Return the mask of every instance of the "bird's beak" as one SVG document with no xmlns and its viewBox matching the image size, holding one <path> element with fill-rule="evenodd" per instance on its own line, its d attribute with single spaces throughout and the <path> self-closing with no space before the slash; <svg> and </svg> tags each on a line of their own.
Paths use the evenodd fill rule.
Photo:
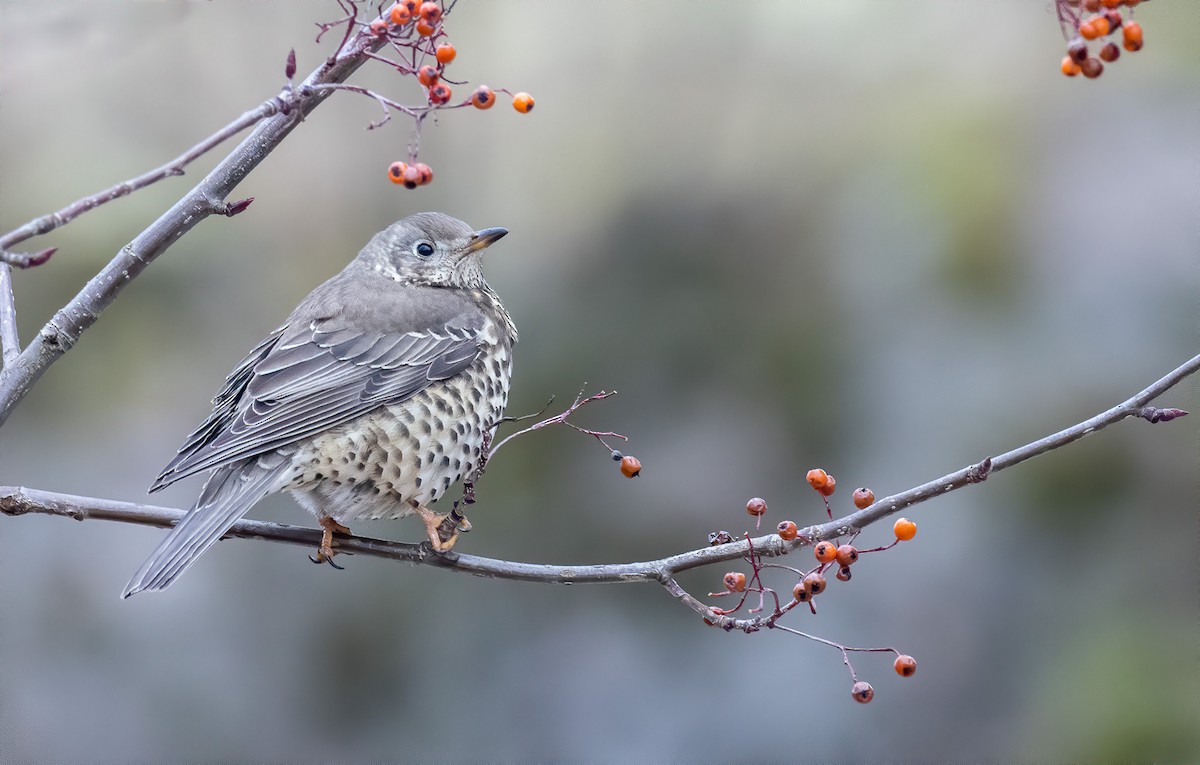
<svg viewBox="0 0 1200 765">
<path fill-rule="evenodd" d="M 474 252 L 486 248 L 507 234 L 508 230 L 501 227 L 494 227 L 480 230 L 474 233 L 469 243 L 466 248 L 466 252 Z"/>
</svg>

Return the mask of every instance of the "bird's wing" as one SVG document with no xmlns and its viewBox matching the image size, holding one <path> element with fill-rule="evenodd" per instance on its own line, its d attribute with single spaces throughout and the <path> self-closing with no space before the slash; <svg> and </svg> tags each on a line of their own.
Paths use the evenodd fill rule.
<svg viewBox="0 0 1200 765">
<path fill-rule="evenodd" d="M 187 440 L 150 489 L 154 492 L 185 476 L 245 459 L 313 436 L 339 424 L 347 423 L 385 404 L 401 403 L 435 381 L 448 379 L 466 369 L 479 355 L 478 335 L 484 329 L 481 315 L 465 314 L 436 326 L 400 333 L 366 332 L 332 319 L 319 319 L 294 332 L 282 327 L 257 346 L 229 376 L 208 418 Z"/>
</svg>

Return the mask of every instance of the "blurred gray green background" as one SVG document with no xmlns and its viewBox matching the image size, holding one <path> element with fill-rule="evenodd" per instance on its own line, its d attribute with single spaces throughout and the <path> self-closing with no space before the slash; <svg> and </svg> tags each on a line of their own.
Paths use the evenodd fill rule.
<svg viewBox="0 0 1200 765">
<path fill-rule="evenodd" d="M 409 212 L 432 209 L 513 232 L 488 255 L 489 276 L 521 328 L 511 411 L 522 414 L 590 383 L 621 394 L 580 414 L 580 423 L 629 433 L 645 475 L 626 481 L 591 440 L 560 429 L 517 441 L 489 469 L 462 551 L 523 561 L 574 563 L 637 560 L 697 547 L 711 529 L 745 530 L 747 497 L 766 497 L 770 521 L 816 522 L 824 512 L 801 476 L 817 464 L 839 477 L 838 511 L 858 484 L 890 494 L 1074 423 L 1122 400 L 1195 353 L 1200 151 L 1199 5 L 1161 0 L 1137 9 L 1148 43 L 1092 83 L 1059 75 L 1062 40 L 1048 2 L 461 2 L 446 25 L 459 51 L 453 76 L 535 94 L 536 111 L 448 112 L 426 127 L 420 155 L 437 173 L 433 186 L 409 192 L 387 183 L 384 171 L 410 140 L 404 119 L 367 133 L 379 110 L 369 99 L 340 93 L 319 109 L 236 192 L 257 199 L 246 215 L 205 221 L 149 269 L 40 383 L 0 433 L 0 482 L 138 502 L 240 356 L 379 229 Z M 917 677 L 902 681 L 879 656 L 856 662 L 878 696 L 860 708 L 836 651 L 784 634 L 731 635 L 710 629 L 652 585 L 556 587 L 486 580 L 357 556 L 342 573 L 310 565 L 301 549 L 241 540 L 220 544 L 170 591 L 119 601 L 120 587 L 162 536 L 162 530 L 42 517 L 0 518 L 0 758 L 6 762 L 239 760 L 606 761 L 1197 761 L 1197 423 L 1163 425 L 1131 422 L 909 512 L 921 524 L 917 540 L 859 564 L 853 583 L 831 587 L 816 618 L 796 614 L 790 625 L 855 645 L 895 645 L 919 658 Z M 0 225 L 5 229 L 165 161 L 277 91 L 289 47 L 307 74 L 330 48 L 313 44 L 314 22 L 339 16 L 334 2 L 122 3 L 5 2 L 1 12 Z M 16 275 L 20 328 L 26 339 L 100 267 L 218 161 L 214 153 L 189 170 L 29 244 L 61 248 L 48 266 Z M 420 98 L 414 86 L 372 65 L 353 80 L 403 100 Z M 288 496 L 262 502 L 253 517 L 312 524 Z M 420 525 L 407 521 L 357 527 L 359 532 L 416 541 Z M 200 489 L 197 479 L 167 489 L 156 502 L 185 507 Z M 686 576 L 695 593 L 718 588 L 724 566 Z M 1187 382 L 1160 402 L 1195 409 L 1197 384 Z M 884 524 L 864 535 L 868 545 L 890 538 Z"/>
</svg>

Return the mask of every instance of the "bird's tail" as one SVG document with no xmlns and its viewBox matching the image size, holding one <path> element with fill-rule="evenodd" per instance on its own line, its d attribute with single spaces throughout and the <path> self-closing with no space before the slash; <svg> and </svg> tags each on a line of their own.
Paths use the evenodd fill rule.
<svg viewBox="0 0 1200 765">
<path fill-rule="evenodd" d="M 217 470 L 213 473 L 192 510 L 185 515 L 134 575 L 123 590 L 122 599 L 144 590 L 163 590 L 186 570 L 259 500 L 267 494 L 278 489 L 278 480 L 288 469 L 290 461 L 287 456 L 278 452 L 271 452 Z"/>
</svg>

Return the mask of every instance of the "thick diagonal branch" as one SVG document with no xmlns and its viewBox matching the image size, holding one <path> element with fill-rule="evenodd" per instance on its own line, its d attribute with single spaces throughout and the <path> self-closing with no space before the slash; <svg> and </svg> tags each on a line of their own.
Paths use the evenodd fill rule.
<svg viewBox="0 0 1200 765">
<path fill-rule="evenodd" d="M 316 89 L 321 84 L 342 82 L 368 60 L 366 53 L 378 50 L 386 41 L 371 34 L 359 33 L 334 56 L 327 59 L 290 94 L 281 98 L 291 99 L 286 108 L 258 123 L 253 131 L 199 183 L 149 227 L 123 248 L 68 304 L 58 311 L 33 339 L 24 351 L 0 372 L 0 426 L 4 423 L 12 411 L 51 364 L 69 350 L 129 283 L 160 255 L 198 223 L 214 213 L 229 213 L 224 200 L 249 173 L 258 166 L 303 119 L 330 95 L 332 91 Z"/>
</svg>

